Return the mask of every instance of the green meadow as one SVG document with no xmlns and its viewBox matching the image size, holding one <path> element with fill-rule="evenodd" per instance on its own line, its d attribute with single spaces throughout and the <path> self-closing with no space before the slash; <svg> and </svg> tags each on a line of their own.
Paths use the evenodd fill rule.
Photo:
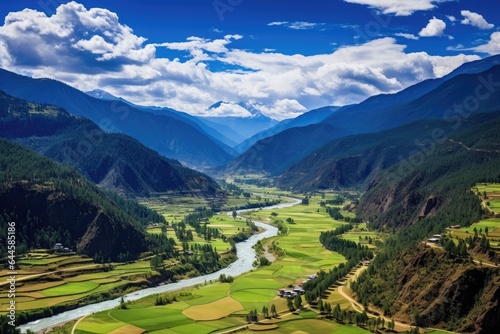
<svg viewBox="0 0 500 334">
<path fill-rule="evenodd" d="M 298 284 L 320 270 L 327 270 L 345 261 L 344 257 L 323 248 L 318 239 L 321 232 L 333 229 L 346 223 L 339 221 L 334 221 L 320 204 L 321 196 L 312 197 L 309 205 L 299 205 L 289 208 L 278 209 L 273 211 L 261 210 L 245 213 L 253 219 L 271 223 L 278 219 L 285 221 L 289 218 L 293 219 L 293 224 L 285 223 L 289 231 L 262 243 L 266 247 L 273 243 L 283 250 L 284 256 L 279 257 L 271 265 L 257 268 L 236 278 L 233 283 L 215 283 L 188 289 L 184 297 L 178 297 L 177 302 L 164 306 L 154 306 L 155 297 L 151 296 L 127 305 L 129 309 L 107 311 L 86 317 L 77 326 L 76 334 L 104 333 L 108 330 L 127 329 L 133 328 L 154 333 L 208 333 L 236 328 L 246 325 L 245 317 L 252 309 L 260 313 L 264 305 L 269 308 L 274 304 L 278 312 L 285 315 L 280 319 L 271 321 L 267 326 L 252 325 L 251 329 L 241 332 L 246 333 L 266 329 L 266 333 L 333 333 L 368 333 L 364 329 L 354 326 L 337 324 L 331 321 L 322 319 L 315 309 L 304 310 L 296 314 L 289 314 L 286 299 L 276 296 L 278 289 Z M 234 233 L 245 224 L 223 214 L 216 215 L 210 220 L 210 224 L 224 230 L 224 233 Z M 331 289 L 331 294 L 326 300 L 333 304 L 339 303 L 342 308 L 349 308 L 350 304 L 337 293 L 335 289 Z M 360 229 L 367 226 L 361 226 L 354 236 L 346 234 L 344 238 L 356 240 L 365 235 L 375 238 L 382 237 Z"/>
</svg>

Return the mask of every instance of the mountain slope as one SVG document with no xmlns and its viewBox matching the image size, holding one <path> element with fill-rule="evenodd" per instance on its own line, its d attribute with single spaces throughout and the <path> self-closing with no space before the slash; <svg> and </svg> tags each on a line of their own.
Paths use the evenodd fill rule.
<svg viewBox="0 0 500 334">
<path fill-rule="evenodd" d="M 374 179 L 363 196 L 357 209 L 357 214 L 369 223 L 369 228 L 395 232 L 385 242 L 384 246 L 366 272 L 351 286 L 361 301 L 383 309 L 386 315 L 414 323 L 419 326 L 444 328 L 461 333 L 493 333 L 500 324 L 498 314 L 500 307 L 500 274 L 498 268 L 484 267 L 471 262 L 465 245 L 465 256 L 438 249 L 424 247 L 422 241 L 436 233 L 443 234 L 450 225 L 467 226 L 482 219 L 485 213 L 480 200 L 471 189 L 479 182 L 500 182 L 500 115 L 496 118 L 458 133 L 454 133 L 430 150 L 422 150 L 390 168 Z"/>
<path fill-rule="evenodd" d="M 101 191 L 72 169 L 45 157 L 40 156 L 17 144 L 0 139 L 0 200 L 2 210 L 0 214 L 0 226 L 3 231 L 8 221 L 16 221 L 16 240 L 19 250 L 38 247 L 52 248 L 55 243 L 59 242 L 72 249 L 98 259 L 124 260 L 133 258 L 146 249 L 146 235 L 141 230 L 140 216 L 126 212 L 135 212 L 119 206 L 111 200 Z M 124 200 L 124 205 L 133 206 L 138 204 Z M 7 233 L 1 233 L 0 239 L 6 238 Z M 7 244 L 2 239 L 2 246 Z"/>
<path fill-rule="evenodd" d="M 311 141 L 310 137 L 316 137 L 319 141 L 316 149 L 334 139 L 349 135 L 382 131 L 419 120 L 432 119 L 446 119 L 453 123 L 459 122 L 457 119 L 466 119 L 471 113 L 475 113 L 493 110 L 500 102 L 500 90 L 490 84 L 481 89 L 480 94 L 492 93 L 485 99 L 475 98 L 476 90 L 481 83 L 480 77 L 487 81 L 500 76 L 500 66 L 494 66 L 500 62 L 500 56 L 494 56 L 481 61 L 464 64 L 445 78 L 425 81 L 395 94 L 387 95 L 381 95 L 370 98 L 359 104 L 340 108 L 319 124 L 307 126 L 307 131 L 296 132 L 296 137 L 288 143 L 279 139 L 286 131 L 265 139 L 266 145 L 260 145 L 249 149 L 250 155 L 245 153 L 237 159 L 240 171 L 244 171 L 247 165 L 251 170 L 256 164 L 253 160 L 262 161 L 274 154 L 278 154 L 274 158 L 283 161 L 280 167 L 285 168 L 293 162 L 304 156 L 300 150 L 293 150 L 297 143 Z M 337 130 L 333 136 L 320 138 L 315 134 L 326 125 L 336 126 Z M 465 111 L 448 110 L 455 104 L 475 103 L 476 100 L 480 102 Z M 463 74 L 477 71 L 484 70 L 477 74 Z M 282 152 L 289 157 L 285 159 L 281 156 Z M 266 171 L 278 172 L 271 167 Z M 243 156 L 247 157 L 247 161 L 242 161 Z M 296 151 L 295 157 L 289 154 Z"/>
<path fill-rule="evenodd" d="M 129 195 L 146 196 L 153 192 L 171 192 L 213 196 L 219 186 L 209 177 L 201 173 L 188 169 L 175 160 L 166 159 L 127 135 L 106 133 L 89 120 L 71 115 L 64 110 L 54 106 L 31 103 L 15 98 L 0 92 L 0 136 L 13 140 L 49 157 L 74 167 L 99 186 Z"/>
<path fill-rule="evenodd" d="M 261 131 L 249 138 L 245 140 L 235 147 L 234 147 L 236 151 L 242 153 L 245 151 L 258 141 L 265 138 L 275 135 L 281 132 L 294 127 L 302 127 L 310 125 L 319 123 L 325 119 L 340 107 L 330 106 L 309 111 L 293 119 L 289 119 L 282 121 L 274 126 L 268 129 Z"/>
<path fill-rule="evenodd" d="M 439 140 L 457 131 L 454 127 L 455 123 L 439 120 L 423 120 L 381 132 L 350 136 L 332 141 L 309 155 L 286 170 L 277 181 L 280 187 L 304 191 L 318 189 L 358 188 L 364 190 L 368 182 L 386 169 L 419 150 L 430 150 L 437 142 L 432 138 L 439 134 Z M 498 117 L 499 112 L 491 112 L 472 115 L 462 123 L 459 131 L 485 122 L 494 118 Z"/>
<path fill-rule="evenodd" d="M 375 226 L 403 226 L 415 223 L 424 218 L 433 216 L 440 210 L 449 205 L 458 197 L 467 195 L 469 189 L 477 183 L 489 180 L 500 180 L 500 117 L 497 112 L 494 119 L 456 134 L 452 134 L 441 143 L 435 145 L 431 148 L 422 150 L 388 169 L 370 182 L 367 191 L 363 196 L 358 209 L 358 214 Z M 459 209 L 470 214 L 475 210 L 468 207 L 463 207 Z"/>
<path fill-rule="evenodd" d="M 172 117 L 156 115 L 142 111 L 122 101 L 99 100 L 60 82 L 49 79 L 34 79 L 18 75 L 4 70 L 0 70 L 0 89 L 11 95 L 31 101 L 56 105 L 65 109 L 72 114 L 87 117 L 108 132 L 120 132 L 128 134 L 137 139 L 147 146 L 165 156 L 176 159 L 198 169 L 220 165 L 229 161 L 232 157 L 230 148 L 221 143 L 216 141 L 202 131 L 183 121 Z"/>
<path fill-rule="evenodd" d="M 336 127 L 326 124 L 313 125 L 288 129 L 276 135 L 259 141 L 239 157 L 228 164 L 225 168 L 225 172 L 236 173 L 242 170 L 247 171 L 271 173 L 278 173 L 282 171 L 287 167 L 307 155 L 333 138 L 343 137 L 347 134 Z M 314 131 L 311 131 L 311 127 L 314 127 Z M 303 140 L 306 136 L 308 140 Z"/>
<path fill-rule="evenodd" d="M 263 114 L 252 106 L 250 104 L 241 102 L 236 104 L 228 103 L 220 101 L 209 107 L 209 110 L 213 110 L 226 106 L 239 108 L 247 111 L 252 115 L 247 117 L 225 116 L 200 117 L 200 120 L 204 121 L 208 125 L 225 135 L 234 142 L 239 143 L 243 140 L 250 137 L 259 132 L 272 127 L 279 122 Z M 227 131 L 228 128 L 233 131 Z"/>
</svg>

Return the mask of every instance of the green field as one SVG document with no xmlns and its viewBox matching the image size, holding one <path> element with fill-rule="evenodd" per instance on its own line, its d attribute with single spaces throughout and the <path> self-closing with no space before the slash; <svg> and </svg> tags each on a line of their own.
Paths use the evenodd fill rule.
<svg viewBox="0 0 500 334">
<path fill-rule="evenodd" d="M 166 306 L 154 306 L 154 296 L 130 304 L 128 310 L 114 310 L 87 317 L 79 324 L 76 333 L 103 333 L 99 323 L 111 316 L 109 328 L 121 328 L 127 324 L 135 326 L 152 333 L 207 333 L 225 330 L 246 324 L 245 317 L 251 309 L 260 312 L 263 306 L 269 307 L 274 303 L 279 313 L 288 313 L 286 299 L 276 296 L 277 289 L 299 284 L 310 275 L 322 269 L 327 270 L 345 261 L 343 256 L 324 249 L 318 240 L 320 232 L 333 229 L 346 223 L 339 221 L 334 221 L 319 204 L 321 196 L 312 197 L 309 206 L 299 205 L 294 207 L 275 210 L 271 217 L 271 211 L 259 210 L 246 214 L 253 219 L 271 223 L 276 219 L 293 218 L 294 224 L 287 224 L 288 232 L 263 243 L 265 247 L 273 241 L 284 251 L 285 255 L 269 266 L 260 267 L 235 279 L 233 283 L 217 283 L 190 289 L 190 297 Z M 319 315 L 315 310 L 305 310 L 296 315 L 288 315 L 279 321 L 277 328 L 266 332 L 271 333 L 307 332 L 312 333 L 368 333 L 363 329 L 353 326 L 337 324 L 328 320 L 316 319 Z M 224 214 L 214 216 L 210 221 L 210 225 L 219 227 L 226 233 L 235 233 L 245 225 Z M 340 303 L 343 308 L 348 308 L 350 304 L 334 291 L 327 300 L 332 303 Z M 361 226 L 354 236 L 347 234 L 344 238 L 357 239 L 361 235 L 368 235 L 375 239 L 380 237 L 374 233 L 360 230 L 365 226 Z"/>
</svg>

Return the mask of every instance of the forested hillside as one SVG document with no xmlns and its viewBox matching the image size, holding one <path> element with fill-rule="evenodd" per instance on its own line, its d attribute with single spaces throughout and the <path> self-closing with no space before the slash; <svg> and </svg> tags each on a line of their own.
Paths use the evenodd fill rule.
<svg viewBox="0 0 500 334">
<path fill-rule="evenodd" d="M 71 168 L 34 153 L 16 144 L 0 139 L 0 201 L 1 205 L 0 220 L 0 229 L 5 232 L 7 222 L 14 221 L 16 225 L 17 252 L 21 253 L 31 248 L 52 248 L 55 243 L 62 243 L 66 247 L 93 257 L 99 261 L 132 259 L 147 248 L 147 239 L 142 227 L 151 222 L 163 222 L 165 218 L 132 201 L 122 199 L 114 201 Z M 0 247 L 5 247 L 7 233 L 0 233 Z"/>
<path fill-rule="evenodd" d="M 210 177 L 182 166 L 178 161 L 165 158 L 127 135 L 106 133 L 88 119 L 71 115 L 64 110 L 58 107 L 27 102 L 0 92 L 0 136 L 16 142 L 56 160 L 74 167 L 99 186 L 119 192 L 128 196 L 146 196 L 152 193 L 174 192 L 178 194 L 187 193 L 202 196 L 214 196 L 220 187 Z"/>
<path fill-rule="evenodd" d="M 444 233 L 446 227 L 453 225 L 466 226 L 481 219 L 486 213 L 482 207 L 480 201 L 471 189 L 477 182 L 500 182 L 500 118 L 499 117 L 455 134 L 393 166 L 372 181 L 358 208 L 358 214 L 369 222 L 370 227 L 394 232 L 368 269 L 352 287 L 363 303 L 371 303 L 382 309 L 386 315 L 400 317 L 421 326 L 442 326 L 460 332 L 489 333 L 500 325 L 498 316 L 500 296 L 499 268 L 478 268 L 455 248 L 447 251 L 426 249 L 418 245 L 431 235 Z"/>
</svg>

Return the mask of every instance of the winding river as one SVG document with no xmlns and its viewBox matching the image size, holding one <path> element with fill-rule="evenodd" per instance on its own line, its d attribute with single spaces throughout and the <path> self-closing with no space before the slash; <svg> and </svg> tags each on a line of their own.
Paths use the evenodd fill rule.
<svg viewBox="0 0 500 334">
<path fill-rule="evenodd" d="M 278 232 L 277 228 L 261 222 L 255 221 L 256 225 L 264 229 L 264 231 L 251 237 L 245 241 L 236 244 L 237 254 L 237 260 L 225 268 L 213 273 L 193 278 L 183 280 L 173 283 L 155 287 L 147 288 L 133 292 L 124 296 L 124 301 L 131 301 L 140 299 L 150 295 L 174 291 L 199 284 L 203 284 L 206 281 L 217 280 L 222 273 L 233 276 L 237 276 L 247 272 L 254 268 L 252 264 L 256 257 L 255 251 L 252 247 L 260 240 L 271 237 L 276 236 Z M 19 327 L 24 334 L 28 328 L 35 332 L 94 313 L 111 309 L 119 306 L 121 297 L 114 299 L 92 304 L 68 311 L 49 317 L 37 320 L 26 324 Z M 291 202 L 262 208 L 262 210 L 271 210 L 293 206 L 298 204 L 302 201 L 294 198 L 288 198 Z M 239 213 L 256 209 L 237 210 L 238 214 Z"/>
</svg>

